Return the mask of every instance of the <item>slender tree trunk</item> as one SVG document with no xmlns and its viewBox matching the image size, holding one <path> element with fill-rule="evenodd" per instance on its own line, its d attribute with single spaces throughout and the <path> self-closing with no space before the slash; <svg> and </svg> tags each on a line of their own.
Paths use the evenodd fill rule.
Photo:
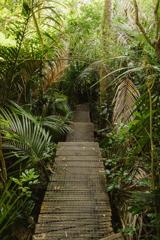
<svg viewBox="0 0 160 240">
<path fill-rule="evenodd" d="M 0 169 L 1 171 L 0 176 L 3 182 L 4 185 L 7 179 L 7 173 L 5 161 L 3 156 L 2 147 L 2 138 L 0 133 Z"/>
<path fill-rule="evenodd" d="M 109 49 L 108 43 L 109 41 L 110 36 L 111 22 L 111 10 L 112 12 L 111 8 L 112 4 L 111 5 L 111 0 L 105 0 L 104 3 L 104 10 L 102 24 L 102 40 L 103 48 L 105 52 L 105 54 L 107 54 Z"/>
<path fill-rule="evenodd" d="M 105 58 L 109 57 L 110 34 L 111 26 L 111 11 L 112 7 L 111 1 L 113 0 L 104 0 L 104 10 L 102 22 L 102 45 Z M 102 68 L 100 71 L 100 79 L 104 79 L 100 81 L 100 105 L 102 104 L 105 99 L 106 95 L 107 83 L 106 78 L 103 77 L 106 75 L 106 71 Z"/>
</svg>

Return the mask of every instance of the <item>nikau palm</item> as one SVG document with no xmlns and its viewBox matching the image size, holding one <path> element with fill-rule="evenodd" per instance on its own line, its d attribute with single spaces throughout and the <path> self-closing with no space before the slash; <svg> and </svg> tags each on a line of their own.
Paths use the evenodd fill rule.
<svg viewBox="0 0 160 240">
<path fill-rule="evenodd" d="M 51 135 L 44 129 L 43 129 L 39 123 L 36 123 L 31 120 L 24 115 L 22 116 L 18 116 L 17 113 L 12 111 L 8 109 L 1 109 L 1 115 L 0 115 L 2 123 L 1 126 L 2 132 L 4 136 L 4 141 L 3 148 L 7 150 L 5 155 L 7 156 L 5 157 L 13 157 L 18 158 L 18 162 L 26 160 L 27 161 L 31 161 L 35 163 L 43 159 L 44 155 L 51 143 Z"/>
</svg>

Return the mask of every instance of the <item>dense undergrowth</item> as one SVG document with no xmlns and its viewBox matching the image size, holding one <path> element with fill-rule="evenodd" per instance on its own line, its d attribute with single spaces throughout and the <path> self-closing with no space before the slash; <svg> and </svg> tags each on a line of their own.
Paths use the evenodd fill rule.
<svg viewBox="0 0 160 240">
<path fill-rule="evenodd" d="M 38 211 L 38 207 L 43 195 L 52 167 L 57 142 L 64 139 L 69 129 L 68 125 L 72 110 L 76 103 L 90 102 L 91 115 L 96 127 L 96 137 L 102 147 L 107 180 L 107 187 L 115 214 L 118 221 L 113 223 L 116 231 L 121 231 L 127 240 L 143 240 L 160 239 L 160 192 L 159 188 L 160 180 L 159 148 L 160 130 L 160 63 L 159 51 L 160 11 L 159 1 L 148 1 L 104 0 L 80 1 L 72 0 L 58 2 L 53 0 L 45 1 L 15 1 L 9 0 L 0 2 L 0 20 L 2 24 L 0 30 L 0 137 L 0 239 L 25 240 L 31 239 Z"/>
<path fill-rule="evenodd" d="M 56 84 L 52 85 L 60 71 L 64 66 L 57 57 L 64 56 L 64 45 L 63 40 L 55 43 L 56 39 L 60 33 L 60 27 L 62 23 L 62 16 L 58 10 L 59 4 L 52 1 L 16 1 L 13 8 L 13 1 L 5 1 L 0 3 L 1 16 L 0 21 L 5 27 L 0 27 L 0 97 L 1 106 L 0 111 L 0 128 L 1 132 L 0 149 L 0 239 L 31 239 L 37 215 L 50 172 L 52 172 L 52 166 L 56 149 L 56 143 L 65 139 L 65 135 L 69 130 L 68 124 L 71 113 L 68 103 L 67 97 L 57 89 Z"/>
</svg>

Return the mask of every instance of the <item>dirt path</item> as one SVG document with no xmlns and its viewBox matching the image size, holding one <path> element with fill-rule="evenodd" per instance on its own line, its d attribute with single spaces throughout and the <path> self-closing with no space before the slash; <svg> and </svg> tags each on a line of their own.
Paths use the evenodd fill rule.
<svg viewBox="0 0 160 240">
<path fill-rule="evenodd" d="M 72 132 L 67 137 L 67 142 L 62 142 L 58 144 L 58 147 L 55 162 L 55 173 L 51 175 L 47 190 L 44 199 L 33 239 L 48 240 L 66 240 L 64 239 L 73 240 L 99 240 L 102 238 L 112 235 L 113 231 L 111 224 L 111 211 L 108 196 L 105 192 L 105 183 L 104 170 L 98 143 L 94 142 L 94 127 L 90 120 L 88 105 L 78 105 L 75 113 L 74 120 L 72 124 Z"/>
</svg>

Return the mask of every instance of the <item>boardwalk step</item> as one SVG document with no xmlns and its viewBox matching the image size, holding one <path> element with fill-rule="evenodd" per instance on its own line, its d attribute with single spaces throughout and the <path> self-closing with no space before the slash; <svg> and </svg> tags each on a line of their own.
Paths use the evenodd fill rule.
<svg viewBox="0 0 160 240">
<path fill-rule="evenodd" d="M 59 239 L 73 239 L 69 237 L 80 237 L 85 236 L 90 237 L 92 233 L 93 234 L 95 234 L 97 231 L 99 236 L 99 234 L 104 234 L 102 235 L 103 237 L 105 233 L 106 235 L 107 233 L 106 226 L 98 228 L 97 229 L 93 227 L 93 225 L 84 226 L 86 225 L 79 227 L 80 226 L 75 227 L 61 228 L 59 229 L 58 227 L 57 231 L 50 229 L 47 231 L 43 229 L 40 231 L 36 233 L 39 234 L 45 233 L 46 238 L 43 238 L 48 240 L 48 237 L 64 237 Z M 108 227 L 108 232 L 110 233 L 112 232 L 112 228 L 110 227 Z M 69 238 L 64 238 L 65 236 L 69 236 L 67 237 Z M 57 239 L 55 238 L 57 240 L 58 238 Z"/>
<path fill-rule="evenodd" d="M 82 141 L 80 142 L 60 142 L 59 141 L 58 146 L 88 146 L 99 147 L 99 146 L 98 142 L 88 142 Z"/>
<path fill-rule="evenodd" d="M 81 161 L 82 162 L 76 161 L 78 162 L 70 161 L 66 162 L 62 161 L 58 161 L 57 163 L 56 161 L 56 165 L 62 167 L 71 167 L 84 168 L 82 167 L 90 168 L 103 169 L 103 164 L 101 162 L 97 161 L 93 161 L 89 162 Z"/>
<path fill-rule="evenodd" d="M 98 234 L 96 230 L 88 233 L 85 233 L 77 232 L 77 234 L 74 234 L 74 231 L 72 234 L 65 231 L 62 233 L 56 233 L 56 236 L 54 232 L 52 233 L 43 233 L 34 235 L 33 240 L 83 240 L 87 239 L 92 240 L 96 240 L 94 239 L 98 240 L 104 237 L 104 232 L 103 234 L 104 230 L 103 232 L 98 232 Z M 108 230 L 108 234 L 112 234 L 114 232 L 110 230 L 109 232 Z"/>
<path fill-rule="evenodd" d="M 90 178 L 90 180 L 94 178 L 92 177 L 97 177 L 97 179 L 99 175 L 99 177 L 103 175 L 104 175 L 105 172 L 101 169 L 97 169 L 97 172 L 94 171 L 95 168 L 87 168 L 87 166 L 85 170 L 85 168 L 80 168 L 76 169 L 78 168 L 68 167 L 64 167 L 60 169 L 60 167 L 56 167 L 56 170 L 60 173 L 58 174 L 63 174 L 61 175 L 66 176 L 68 173 L 68 179 L 70 179 L 72 177 L 78 179 L 80 178 L 78 177 L 83 177 L 84 175 L 84 178 L 88 178 L 88 181 Z"/>
<path fill-rule="evenodd" d="M 109 236 L 102 239 L 98 239 L 101 240 L 124 240 L 124 239 L 121 233 L 116 233 L 118 234 L 114 234 Z"/>
<path fill-rule="evenodd" d="M 95 208 L 95 203 L 93 202 L 92 204 L 91 200 L 85 201 L 82 200 L 78 202 L 74 201 L 67 200 L 63 201 L 62 200 L 60 201 L 47 201 L 43 202 L 43 205 L 42 203 L 41 209 L 53 209 L 54 211 L 54 208 L 60 209 L 60 210 L 73 208 L 74 206 L 74 210 L 75 209 L 79 207 L 83 207 L 81 208 L 86 209 L 90 208 L 96 211 L 97 209 L 106 208 L 108 207 L 107 203 L 107 199 L 106 201 L 100 201 L 96 202 L 96 206 Z M 107 210 L 110 211 L 110 209 Z"/>
<path fill-rule="evenodd" d="M 85 104 L 78 104 L 76 107 L 76 112 L 82 111 L 86 111 L 89 112 L 89 104 L 87 103 Z"/>
<path fill-rule="evenodd" d="M 68 145 L 58 145 L 57 148 L 63 150 L 81 150 L 85 151 L 89 150 L 98 151 L 99 153 L 99 147 L 95 145 L 89 145 L 91 146 L 85 145 L 87 146 L 83 145 L 80 146 L 76 145 L 70 145 L 72 146 Z"/>
<path fill-rule="evenodd" d="M 83 152 L 81 149 L 73 150 L 75 149 L 71 150 L 64 150 L 66 151 L 59 149 L 58 148 L 56 155 L 57 156 L 80 156 L 78 155 L 83 156 L 95 156 L 99 157 L 100 155 L 100 153 L 98 152 L 93 151 L 95 150 L 85 150 L 87 151 L 83 150 Z"/>
<path fill-rule="evenodd" d="M 107 205 L 101 206 L 97 206 L 95 210 L 95 207 L 91 206 L 83 206 L 83 209 L 81 205 L 79 207 L 78 205 L 73 207 L 71 206 L 67 206 L 64 208 L 61 207 L 63 206 L 56 206 L 56 204 L 54 208 L 49 206 L 42 206 L 41 209 L 41 213 L 45 213 L 52 214 L 59 213 L 59 214 L 63 213 L 67 213 L 67 214 L 71 213 L 75 213 L 79 214 L 80 210 L 80 208 L 82 208 L 81 211 L 83 213 L 89 213 L 89 212 L 93 214 L 94 216 L 95 212 L 99 212 L 100 213 L 105 214 L 112 211 L 109 210 L 111 209 L 107 209 L 106 206 Z"/>
<path fill-rule="evenodd" d="M 77 228 L 79 230 L 85 226 L 86 230 L 88 228 L 95 227 L 96 223 L 97 224 L 99 225 L 99 229 L 104 227 L 109 228 L 113 227 L 105 221 L 101 222 L 97 222 L 93 219 L 88 221 L 83 220 L 75 222 L 76 221 L 72 221 L 60 222 L 56 222 L 45 224 L 47 223 L 41 224 L 37 224 L 35 232 L 38 233 L 54 231 L 56 232 L 60 230 L 61 231 L 71 229 Z"/>
<path fill-rule="evenodd" d="M 62 196 L 62 198 L 66 196 L 68 196 L 68 198 L 73 198 L 77 196 L 78 199 L 79 197 L 79 200 L 84 199 L 84 196 L 86 199 L 88 195 L 87 192 L 89 191 L 76 191 L 78 192 L 72 191 L 58 191 L 54 190 L 56 191 L 48 191 L 46 192 L 44 200 L 48 201 L 46 200 L 49 199 L 53 199 L 57 197 L 57 198 Z M 95 197 L 93 198 L 97 199 L 101 199 L 106 197 L 106 195 L 100 192 L 96 192 L 95 195 Z"/>
<path fill-rule="evenodd" d="M 67 137 L 67 141 L 70 142 L 68 141 L 74 142 L 72 141 L 78 142 L 76 141 L 81 142 L 94 142 L 94 125 L 91 123 L 84 123 L 80 122 L 76 122 L 71 124 L 71 128 L 73 129 L 72 132 L 69 133 Z"/>
<path fill-rule="evenodd" d="M 56 162 L 60 160 L 65 161 L 83 161 L 87 162 L 88 160 L 88 162 L 93 161 L 97 161 L 95 162 L 99 161 L 102 162 L 102 158 L 99 156 L 98 158 L 97 155 L 93 156 L 57 156 L 55 159 Z"/>
<path fill-rule="evenodd" d="M 82 220 L 87 220 L 91 219 L 92 220 L 93 218 L 90 213 L 79 213 L 79 215 L 78 215 L 74 213 L 73 213 L 69 215 L 63 214 L 63 213 L 61 214 L 53 214 L 55 215 L 50 214 L 46 215 L 47 214 L 40 214 L 39 217 L 38 222 L 42 222 L 59 221 L 66 221 L 71 220 L 76 221 L 80 220 L 84 219 Z M 103 213 L 98 214 L 97 212 L 97 219 L 109 221 L 109 223 L 111 219 L 111 215 L 110 212 L 106 214 L 104 213 Z"/>
<path fill-rule="evenodd" d="M 75 121 L 73 122 L 90 122 L 90 115 L 88 111 L 86 110 L 80 110 L 76 111 L 76 113 L 73 120 Z"/>
<path fill-rule="evenodd" d="M 88 181 L 85 185 L 84 182 L 75 182 L 75 183 L 74 185 L 74 181 L 66 181 L 65 183 L 61 181 L 61 182 L 58 183 L 52 182 L 49 183 L 47 190 L 62 190 L 62 191 L 67 189 L 69 190 L 73 190 L 73 189 L 78 192 L 79 191 L 84 191 L 82 190 L 87 191 L 85 190 L 89 191 L 91 186 L 92 188 L 93 186 L 93 184 L 92 183 L 88 183 Z M 98 192 L 98 191 L 99 186 L 98 182 L 95 182 L 93 183 L 98 185 L 96 186 L 95 185 L 95 191 Z M 100 192 L 102 190 L 100 189 L 99 189 Z M 98 187 L 97 190 L 96 188 L 97 187 Z"/>
</svg>

